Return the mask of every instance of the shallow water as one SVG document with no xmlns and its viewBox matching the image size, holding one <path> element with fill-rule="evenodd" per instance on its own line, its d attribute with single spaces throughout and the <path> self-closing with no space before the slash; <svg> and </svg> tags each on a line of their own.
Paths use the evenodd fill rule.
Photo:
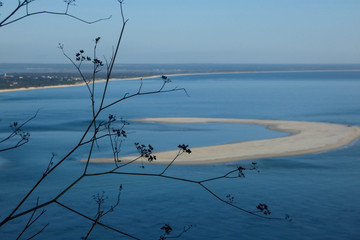
<svg viewBox="0 0 360 240">
<path fill-rule="evenodd" d="M 356 205 L 360 200 L 360 142 L 356 141 L 350 146 L 326 152 L 289 157 L 261 159 L 257 160 L 260 172 L 246 172 L 246 178 L 223 180 L 206 184 L 222 198 L 231 193 L 235 198 L 236 204 L 253 211 L 258 203 L 267 203 L 274 217 L 281 217 L 288 213 L 292 218 L 293 222 L 265 220 L 237 211 L 216 199 L 198 185 L 151 177 L 117 176 L 107 176 L 85 179 L 59 200 L 94 217 L 96 205 L 91 195 L 104 191 L 108 195 L 107 206 L 114 204 L 119 183 L 123 185 L 121 203 L 116 211 L 104 217 L 103 221 L 128 233 L 144 239 L 157 239 L 161 233 L 160 227 L 166 223 L 172 226 L 177 233 L 186 225 L 192 224 L 193 228 L 183 235 L 183 239 L 359 239 L 360 210 Z M 170 87 L 181 86 L 187 89 L 189 97 L 182 92 L 139 97 L 120 104 L 105 114 L 104 119 L 110 113 L 126 119 L 149 117 L 207 117 L 318 121 L 356 125 L 360 125 L 360 72 L 327 72 L 323 73 L 270 73 L 205 75 L 173 77 Z M 77 142 L 91 117 L 88 96 L 84 87 L 60 88 L 4 93 L 0 93 L 0 127 L 1 138 L 6 134 L 10 121 L 23 121 L 39 110 L 38 116 L 27 128 L 31 133 L 31 142 L 17 150 L 5 152 L 0 155 L 0 217 L 4 216 L 35 182 L 46 168 L 52 152 L 56 152 L 58 160 Z M 261 126 L 229 124 L 158 124 L 133 122 L 127 129 L 129 136 L 123 147 L 123 154 L 134 153 L 133 142 L 151 143 L 158 150 L 171 149 L 181 143 L 197 146 L 284 136 L 284 134 L 268 130 Z M 41 218 L 37 226 L 50 222 L 47 228 L 38 238 L 78 239 L 87 232 L 92 224 L 58 207 L 48 207 L 46 217 Z M 84 166 L 77 159 L 86 157 L 87 149 L 79 149 L 69 159 L 34 195 L 33 201 L 39 195 L 42 202 L 57 193 L 81 172 Z M 172 166 L 167 174 L 199 180 L 222 175 L 240 165 L 249 166 L 251 161 L 194 166 Z M 112 82 L 108 97 L 109 102 L 123 96 L 124 92 L 137 90 L 139 82 L 135 81 Z M 13 239 L 13 234 L 21 229 L 26 219 L 13 221 L 0 229 L 1 239 Z M 149 173 L 162 171 L 164 165 L 147 166 L 143 169 L 136 164 L 123 170 Z M 116 235 L 98 226 L 92 234 L 92 239 L 110 238 Z M 111 153 L 105 142 L 100 142 L 94 156 L 106 156 Z M 162 84 L 160 79 L 144 80 L 144 89 L 155 89 Z M 92 164 L 89 169 L 93 172 L 107 170 L 111 165 Z"/>
</svg>

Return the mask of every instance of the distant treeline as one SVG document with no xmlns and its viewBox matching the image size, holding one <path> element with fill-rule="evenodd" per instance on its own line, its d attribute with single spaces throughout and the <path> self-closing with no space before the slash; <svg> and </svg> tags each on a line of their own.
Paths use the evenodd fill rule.
<svg viewBox="0 0 360 240">
<path fill-rule="evenodd" d="M 78 74 L 72 73 L 18 73 L 13 73 L 11 74 L 6 74 L 0 75 L 0 90 L 13 89 L 23 88 L 38 87 L 56 86 L 63 85 L 73 85 L 83 83 L 83 81 Z M 158 73 L 153 72 L 141 73 L 136 72 L 132 73 L 122 73 L 124 74 L 117 73 L 113 74 L 113 78 L 128 78 L 143 77 L 157 75 Z M 99 74 L 97 80 L 105 78 L 105 74 Z M 91 79 L 91 73 L 85 73 L 86 79 Z M 166 74 L 171 74 L 170 72 Z"/>
<path fill-rule="evenodd" d="M 127 78 L 144 77 L 158 75 L 190 73 L 236 72 L 247 72 L 270 71 L 294 71 L 331 70 L 360 70 L 360 64 L 282 64 L 116 64 L 111 78 Z M 0 64 L 0 90 L 9 89 L 52 86 L 78 84 L 83 82 L 76 70 L 72 65 L 64 64 Z M 87 79 L 91 79 L 92 67 L 89 63 L 88 65 L 83 65 L 82 69 L 84 74 Z M 102 79 L 106 77 L 105 69 L 97 75 L 97 79 Z"/>
</svg>

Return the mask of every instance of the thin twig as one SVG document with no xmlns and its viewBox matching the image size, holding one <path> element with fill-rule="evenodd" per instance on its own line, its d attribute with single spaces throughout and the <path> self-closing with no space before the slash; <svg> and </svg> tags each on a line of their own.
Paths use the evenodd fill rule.
<svg viewBox="0 0 360 240">
<path fill-rule="evenodd" d="M 21 138 L 17 143 L 10 147 L 1 149 L 0 148 L 0 152 L 2 152 L 17 148 L 27 143 L 29 139 L 28 140 L 29 135 L 21 129 L 31 121 L 37 117 L 39 110 L 37 110 L 35 114 L 20 125 L 16 124 L 15 123 L 11 125 L 13 127 L 13 131 L 5 138 L 1 140 L 0 139 L 0 144 L 1 144 L 13 138 L 17 135 L 20 135 Z"/>
<path fill-rule="evenodd" d="M 37 209 L 38 208 L 35 208 L 32 213 L 27 223 L 22 231 L 18 236 L 16 239 L 18 240 L 25 232 L 27 230 L 31 227 L 31 225 L 37 221 L 46 211 L 47 210 L 43 210 L 34 220 L 33 218 L 36 213 Z M 30 239 L 41 233 L 48 225 L 47 223 L 42 229 L 33 235 Z M 38 207 L 39 198 L 37 198 L 36 207 Z"/>
<path fill-rule="evenodd" d="M 64 208 L 90 221 L 95 222 L 96 220 L 83 214 L 78 211 L 63 204 L 58 201 L 55 201 L 55 203 Z M 140 239 L 136 237 L 126 233 L 117 229 L 107 225 L 99 221 L 96 223 L 101 226 L 116 232 L 128 237 L 132 238 L 133 239 Z"/>
<path fill-rule="evenodd" d="M 111 16 L 105 18 L 101 18 L 93 21 L 88 21 L 71 14 L 68 13 L 69 5 L 71 4 L 67 4 L 67 8 L 66 8 L 65 12 L 43 11 L 29 12 L 28 5 L 33 1 L 24 0 L 24 1 L 20 3 L 20 0 L 18 6 L 4 19 L 0 22 L 0 28 L 19 21 L 23 19 L 28 17 L 42 14 L 57 15 L 61 15 L 69 17 L 81 22 L 88 24 L 92 24 L 109 19 L 113 16 L 109 15 Z M 13 20 L 9 20 L 21 9 L 25 6 L 26 7 L 25 12 L 26 12 L 24 15 Z"/>
</svg>

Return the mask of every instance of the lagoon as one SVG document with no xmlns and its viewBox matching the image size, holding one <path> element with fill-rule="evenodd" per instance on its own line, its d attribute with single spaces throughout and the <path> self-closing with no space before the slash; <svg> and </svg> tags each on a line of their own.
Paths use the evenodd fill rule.
<svg viewBox="0 0 360 240">
<path fill-rule="evenodd" d="M 288 157 L 257 159 L 260 173 L 250 172 L 242 179 L 226 179 L 209 185 L 223 198 L 229 193 L 235 197 L 236 205 L 253 210 L 260 201 L 268 204 L 274 217 L 289 214 L 293 222 L 265 220 L 237 211 L 218 201 L 206 192 L 194 185 L 153 178 L 108 176 L 95 179 L 88 178 L 61 199 L 74 207 L 91 215 L 95 215 L 92 209 L 96 205 L 91 196 L 104 190 L 110 196 L 109 203 L 113 199 L 119 184 L 124 186 L 121 203 L 115 212 L 108 215 L 104 221 L 121 227 L 124 231 L 144 239 L 157 239 L 161 233 L 160 227 L 166 223 L 171 225 L 175 231 L 181 231 L 183 226 L 192 224 L 193 228 L 183 235 L 182 239 L 359 239 L 360 233 L 357 226 L 360 222 L 360 210 L 355 206 L 360 200 L 360 141 L 355 141 L 350 145 L 340 149 L 325 152 Z M 182 76 L 172 77 L 171 87 L 186 87 L 189 97 L 180 92 L 135 98 L 120 104 L 105 114 L 115 114 L 126 119 L 157 117 L 194 117 L 262 119 L 309 121 L 345 124 L 360 126 L 360 71 L 330 72 L 252 73 Z M 27 127 L 31 134 L 31 141 L 20 149 L 2 153 L 0 157 L 0 201 L 1 207 L 0 216 L 4 216 L 46 168 L 52 152 L 56 152 L 58 156 L 64 155 L 78 139 L 91 118 L 89 97 L 85 87 L 75 87 L 0 93 L 1 125 L 1 138 L 8 130 L 7 125 L 13 121 L 23 121 L 39 110 L 38 117 Z M 169 150 L 184 142 L 192 147 L 283 136 L 285 134 L 254 125 L 209 124 L 174 125 L 131 122 L 127 129 L 129 137 L 123 144 L 123 154 L 134 154 L 133 141 L 140 141 L 161 150 Z M 46 223 L 50 218 L 50 225 L 41 235 L 41 239 L 52 238 L 56 235 L 70 239 L 78 239 L 90 228 L 90 223 L 58 208 L 48 208 Z M 54 194 L 78 175 L 84 164 L 77 161 L 87 155 L 85 148 L 73 154 L 66 163 L 37 193 L 42 198 Z M 251 161 L 234 162 L 193 166 L 171 166 L 168 174 L 197 179 L 219 176 L 241 165 L 249 166 Z M 138 91 L 139 81 L 112 81 L 108 97 L 109 102 L 115 100 L 126 92 Z M 0 231 L 2 239 L 12 239 L 13 233 L 23 222 L 16 221 Z M 157 172 L 164 166 L 146 165 L 143 170 L 136 164 L 129 167 L 129 171 Z M 144 89 L 156 89 L 162 84 L 161 79 L 148 79 L 143 81 Z M 105 236 L 114 236 L 99 226 L 92 235 L 95 240 Z M 102 142 L 95 156 L 103 156 L 112 153 Z M 108 169 L 108 165 L 91 164 L 93 171 Z"/>
</svg>

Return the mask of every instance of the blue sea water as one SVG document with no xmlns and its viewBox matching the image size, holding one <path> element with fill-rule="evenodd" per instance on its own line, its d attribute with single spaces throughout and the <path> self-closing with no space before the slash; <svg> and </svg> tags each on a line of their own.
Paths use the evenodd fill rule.
<svg viewBox="0 0 360 240">
<path fill-rule="evenodd" d="M 360 141 L 355 141 L 351 145 L 331 151 L 297 156 L 260 159 L 256 160 L 260 172 L 245 172 L 246 178 L 215 181 L 205 185 L 222 198 L 229 194 L 235 197 L 235 205 L 254 211 L 258 203 L 267 203 L 274 217 L 291 216 L 292 222 L 262 219 L 237 210 L 219 201 L 198 185 L 161 178 L 133 176 L 112 176 L 89 177 L 83 180 L 59 200 L 93 218 L 96 213 L 96 204 L 92 196 L 103 191 L 109 198 L 104 205 L 108 207 L 116 202 L 117 189 L 121 183 L 123 187 L 120 206 L 103 218 L 103 222 L 142 239 L 159 239 L 163 224 L 171 224 L 175 234 L 188 225 L 194 225 L 181 239 L 336 239 L 360 239 L 360 207 Z M 172 77 L 168 89 L 178 86 L 186 88 L 189 97 L 182 91 L 137 97 L 121 103 L 105 113 L 101 118 L 105 119 L 110 114 L 129 119 L 148 117 L 188 117 L 245 118 L 328 122 L 360 126 L 360 71 L 329 72 L 300 72 L 199 75 Z M 7 135 L 9 123 L 13 121 L 23 122 L 39 110 L 38 116 L 26 127 L 31 134 L 31 142 L 16 150 L 4 152 L 0 154 L 0 215 L 1 219 L 13 209 L 15 203 L 20 200 L 46 169 L 52 152 L 57 154 L 55 162 L 63 156 L 76 144 L 91 118 L 89 95 L 84 87 L 73 87 L 0 93 L 0 140 Z M 161 124 L 132 122 L 126 129 L 129 136 L 123 145 L 123 154 L 135 154 L 134 141 L 153 145 L 156 150 L 169 150 L 184 142 L 192 147 L 283 136 L 287 134 L 272 131 L 260 126 L 228 124 Z M 39 235 L 39 239 L 80 239 L 91 228 L 91 223 L 57 206 L 51 206 L 31 230 L 35 232 L 47 223 L 48 227 Z M 86 157 L 87 148 L 82 148 L 73 153 L 65 163 L 32 195 L 32 204 L 39 195 L 39 201 L 43 202 L 57 194 L 81 174 L 84 164 L 77 161 Z M 169 175 L 197 180 L 220 176 L 240 166 L 250 166 L 252 160 L 228 163 L 188 166 L 173 165 L 168 171 Z M 139 81 L 119 81 L 111 83 L 106 103 L 116 100 L 127 92 L 137 92 Z M 15 233 L 21 231 L 28 217 L 5 224 L 0 230 L 1 239 L 13 239 Z M 146 165 L 144 169 L 135 164 L 123 171 L 152 173 L 161 171 L 164 167 L 160 165 Z M 97 225 L 90 239 L 111 239 L 118 235 Z M 112 155 L 107 143 L 100 141 L 94 153 L 96 157 Z M 162 85 L 162 79 L 143 80 L 143 90 L 156 90 Z M 89 166 L 92 172 L 105 171 L 112 167 L 108 164 L 93 164 Z M 104 85 L 98 84 L 99 90 Z"/>
</svg>

